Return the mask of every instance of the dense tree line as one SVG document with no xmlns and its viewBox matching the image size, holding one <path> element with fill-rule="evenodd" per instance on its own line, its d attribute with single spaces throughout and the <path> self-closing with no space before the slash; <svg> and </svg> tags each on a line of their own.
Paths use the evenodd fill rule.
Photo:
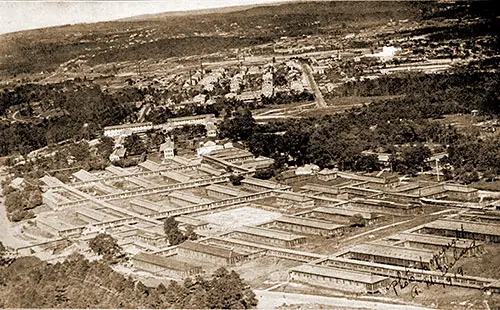
<svg viewBox="0 0 500 310">
<path fill-rule="evenodd" d="M 24 163 L 12 163 L 9 172 L 15 177 L 22 177 L 25 179 L 21 188 L 15 188 L 10 185 L 11 179 L 9 178 L 2 183 L 3 193 L 5 197 L 5 205 L 8 217 L 12 221 L 18 221 L 34 217 L 32 209 L 41 204 L 42 204 L 42 198 L 39 179 L 48 173 L 55 176 L 61 180 L 67 182 L 73 172 L 79 169 L 92 170 L 101 170 L 109 165 L 109 156 L 113 150 L 114 144 L 113 139 L 106 137 L 102 137 L 96 145 L 91 148 L 86 140 L 77 143 L 71 142 L 61 146 L 51 147 L 44 150 L 47 155 L 30 158 L 25 158 Z"/>
<path fill-rule="evenodd" d="M 37 109 L 39 116 L 13 123 L 0 123 L 0 156 L 9 155 L 16 152 L 23 154 L 50 144 L 70 139 L 79 139 L 84 138 L 89 139 L 98 135 L 102 127 L 119 124 L 132 115 L 134 107 L 130 101 L 137 95 L 132 91 L 124 91 L 114 94 L 102 90 L 99 86 L 89 82 L 75 81 L 71 81 L 46 85 L 34 84 L 25 84 L 14 89 L 0 91 L 0 115 L 4 115 L 9 108 L 15 111 L 23 111 Z"/>
<path fill-rule="evenodd" d="M 234 271 L 230 272 L 223 268 L 216 271 L 210 279 L 204 279 L 198 276 L 194 279 L 187 278 L 183 283 L 172 281 L 166 286 L 161 284 L 157 287 L 146 287 L 141 281 L 135 281 L 130 277 L 126 277 L 113 270 L 106 261 L 88 261 L 82 255 L 74 254 L 61 263 L 51 264 L 42 261 L 34 257 L 22 257 L 18 258 L 6 266 L 0 266 L 0 308 L 190 308 L 235 308 L 239 309 L 256 307 L 257 303 L 254 293 L 250 289 Z"/>
<path fill-rule="evenodd" d="M 35 179 L 25 179 L 21 188 L 15 188 L 7 184 L 7 182 L 3 184 L 3 194 L 5 198 L 4 203 L 7 215 L 10 221 L 17 222 L 24 219 L 33 218 L 34 216 L 32 209 L 42 204 L 42 193 L 39 184 L 39 180 Z"/>
<path fill-rule="evenodd" d="M 373 96 L 396 95 L 408 95 L 405 100 L 420 101 L 412 102 L 421 118 L 435 117 L 447 114 L 469 112 L 476 109 L 488 115 L 495 114 L 500 114 L 500 106 L 499 102 L 500 94 L 500 72 L 476 72 L 465 69 L 453 74 L 447 73 L 434 74 L 412 73 L 397 75 L 382 76 L 378 79 L 348 82 L 337 90 L 337 94 L 343 96 Z"/>
<path fill-rule="evenodd" d="M 441 125 L 433 119 L 449 114 L 465 112 L 479 108 L 486 116 L 493 117 L 499 114 L 498 74 L 474 75 L 460 74 L 423 76 L 418 74 L 412 80 L 419 81 L 400 88 L 401 93 L 410 92 L 403 97 L 380 102 L 353 109 L 341 114 L 276 122 L 265 125 L 256 124 L 249 111 L 240 110 L 225 118 L 219 128 L 222 137 L 246 141 L 253 154 L 273 157 L 277 162 L 298 164 L 313 163 L 323 167 L 337 167 L 342 170 L 371 171 L 379 169 L 376 157 L 361 153 L 366 150 L 382 151 L 392 154 L 390 162 L 394 171 L 413 174 L 427 167 L 425 161 L 430 155 L 430 151 L 424 144 L 429 143 L 441 145 L 449 151 L 449 162 L 455 170 L 451 177 L 467 182 L 474 180 L 474 172 L 486 173 L 486 178 L 500 174 L 500 150 L 497 138 L 485 139 L 458 133 L 455 127 Z M 358 92 L 364 91 L 363 95 L 378 95 L 374 82 L 367 82 L 363 87 L 357 88 Z M 395 79 L 400 82 L 399 78 L 386 78 L 390 80 Z M 385 85 L 379 81 L 377 85 Z"/>
<path fill-rule="evenodd" d="M 278 92 L 272 97 L 261 96 L 260 100 L 246 102 L 233 98 L 215 97 L 215 103 L 208 105 L 199 105 L 192 103 L 184 105 L 182 108 L 173 109 L 166 107 L 157 107 L 153 109 L 147 114 L 145 119 L 156 124 L 166 123 L 171 118 L 199 115 L 212 114 L 216 116 L 224 116 L 237 110 L 244 109 L 254 110 L 255 109 L 264 108 L 273 105 L 287 104 L 299 102 L 309 102 L 314 100 L 314 95 L 307 91 L 299 92 Z"/>
</svg>

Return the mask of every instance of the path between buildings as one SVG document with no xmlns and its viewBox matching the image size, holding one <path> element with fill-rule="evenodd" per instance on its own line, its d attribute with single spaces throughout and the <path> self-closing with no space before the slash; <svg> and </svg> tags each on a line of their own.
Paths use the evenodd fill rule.
<svg viewBox="0 0 500 310">
<path fill-rule="evenodd" d="M 335 306 L 335 308 L 339 308 L 346 307 L 350 308 L 373 309 L 396 310 L 416 310 L 431 309 L 426 307 L 398 304 L 392 304 L 380 302 L 349 299 L 340 297 L 330 297 L 313 295 L 277 292 L 272 292 L 265 290 L 255 290 L 254 292 L 259 301 L 257 309 L 273 309 L 279 306 L 286 305 L 306 304 L 315 305 L 319 305 Z"/>
<path fill-rule="evenodd" d="M 413 221 L 413 219 L 409 219 L 411 220 L 407 220 L 399 222 L 398 222 L 380 227 L 372 229 L 372 230 L 355 235 L 342 240 L 342 241 L 346 241 L 350 240 L 366 235 L 370 234 L 374 232 L 388 228 L 389 228 L 407 223 Z"/>
</svg>

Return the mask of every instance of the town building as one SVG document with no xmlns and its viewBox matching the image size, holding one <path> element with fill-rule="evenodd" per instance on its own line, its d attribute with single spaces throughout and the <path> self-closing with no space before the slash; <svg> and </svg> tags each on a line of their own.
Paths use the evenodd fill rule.
<svg viewBox="0 0 500 310">
<path fill-rule="evenodd" d="M 111 162 L 115 162 L 120 160 L 124 158 L 126 154 L 126 148 L 122 147 L 120 147 L 113 150 L 112 154 L 110 154 L 109 159 Z"/>
<path fill-rule="evenodd" d="M 211 138 L 215 138 L 217 135 L 217 129 L 216 125 L 212 122 L 207 122 L 206 126 L 205 126 L 207 133 L 207 137 Z"/>
<path fill-rule="evenodd" d="M 175 156 L 174 154 L 174 150 L 175 146 L 173 141 L 168 137 L 167 137 L 165 142 L 160 145 L 160 152 L 162 152 L 165 160 L 171 159 Z"/>
<path fill-rule="evenodd" d="M 118 125 L 114 126 L 110 126 L 104 127 L 104 135 L 110 137 L 114 138 L 123 135 L 130 135 L 136 133 L 142 133 L 153 129 L 153 123 L 151 122 L 147 122 L 143 123 L 138 123 Z"/>
</svg>

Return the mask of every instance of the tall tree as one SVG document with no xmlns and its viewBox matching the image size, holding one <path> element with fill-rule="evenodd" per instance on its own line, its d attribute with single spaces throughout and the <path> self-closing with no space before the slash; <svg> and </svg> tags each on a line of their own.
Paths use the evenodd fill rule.
<svg viewBox="0 0 500 310">
<path fill-rule="evenodd" d="M 164 230 L 167 240 L 171 246 L 179 244 L 183 242 L 187 239 L 186 237 L 179 228 L 178 225 L 179 224 L 175 219 L 174 217 L 168 217 L 164 222 Z"/>
</svg>

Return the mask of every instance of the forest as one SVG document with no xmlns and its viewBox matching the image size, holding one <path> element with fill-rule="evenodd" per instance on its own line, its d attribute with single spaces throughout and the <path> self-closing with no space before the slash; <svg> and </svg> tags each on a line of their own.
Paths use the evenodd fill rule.
<svg viewBox="0 0 500 310">
<path fill-rule="evenodd" d="M 274 6 L 258 7 L 223 14 L 217 13 L 188 16 L 152 16 L 140 19 L 92 24 L 70 25 L 8 34 L 0 36 L 0 55 L 9 55 L 8 61 L 0 61 L 0 75 L 12 76 L 24 73 L 52 72 L 61 64 L 83 55 L 88 56 L 95 53 L 95 57 L 88 57 L 89 62 L 94 65 L 111 61 L 120 61 L 142 59 L 160 59 L 215 52 L 271 42 L 282 36 L 298 36 L 319 33 L 347 33 L 355 28 L 384 24 L 390 19 L 419 19 L 436 7 L 434 3 L 416 2 L 398 2 L 390 3 L 355 1 L 316 2 L 285 4 Z M 152 32 L 151 42 L 129 46 L 129 35 L 147 30 Z M 363 18 L 358 18 L 361 13 Z"/>
<path fill-rule="evenodd" d="M 125 89 L 113 94 L 102 90 L 98 85 L 88 82 L 79 80 L 46 85 L 36 84 L 25 84 L 14 89 L 0 91 L 0 115 L 5 115 L 11 108 L 19 113 L 21 120 L 12 123 L 8 121 L 0 122 L 0 156 L 10 155 L 17 152 L 24 155 L 36 149 L 69 139 L 79 140 L 83 138 L 90 139 L 96 137 L 100 134 L 102 127 L 121 123 L 129 117 L 134 117 L 132 112 L 136 109 L 134 100 L 140 97 L 136 89 Z"/>
<path fill-rule="evenodd" d="M 400 98 L 374 103 L 350 110 L 344 113 L 297 120 L 294 119 L 266 124 L 257 124 L 248 110 L 241 109 L 226 117 L 219 128 L 222 137 L 245 141 L 253 153 L 274 158 L 278 165 L 314 163 L 322 167 L 337 167 L 342 170 L 373 171 L 380 168 L 373 155 L 362 155 L 364 150 L 392 153 L 391 162 L 393 170 L 405 174 L 414 174 L 422 169 L 427 169 L 426 159 L 434 152 L 447 151 L 449 156 L 443 162 L 450 165 L 446 177 L 467 183 L 478 180 L 480 176 L 487 180 L 493 180 L 500 172 L 500 136 L 494 135 L 487 137 L 460 132 L 453 126 L 440 124 L 435 120 L 449 114 L 468 113 L 476 109 L 486 118 L 498 117 L 500 105 L 499 88 L 499 75 L 495 73 L 487 74 L 456 73 L 456 74 L 424 75 L 411 75 L 404 77 L 387 77 L 382 81 L 364 81 L 345 86 L 346 95 L 354 93 L 365 96 L 384 94 L 406 94 Z"/>
<path fill-rule="evenodd" d="M 35 257 L 21 257 L 0 266 L 0 308 L 152 308 L 173 308 L 202 309 L 210 308 L 241 309 L 252 308 L 257 305 L 257 299 L 249 287 L 236 272 L 220 268 L 210 278 L 187 278 L 181 283 L 172 281 L 166 285 L 160 284 L 156 287 L 147 287 L 141 282 L 125 276 L 113 270 L 111 266 L 104 260 L 89 261 L 79 254 L 72 254 L 64 262 L 52 264 L 42 261 Z"/>
</svg>

